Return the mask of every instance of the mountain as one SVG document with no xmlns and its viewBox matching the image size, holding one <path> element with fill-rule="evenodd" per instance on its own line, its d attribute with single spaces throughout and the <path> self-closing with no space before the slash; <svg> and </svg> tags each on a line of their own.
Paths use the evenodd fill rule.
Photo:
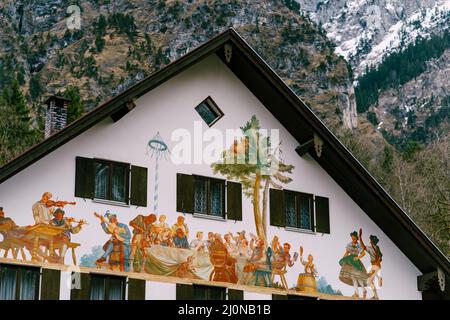
<svg viewBox="0 0 450 320">
<path fill-rule="evenodd" d="M 334 45 L 318 27 L 300 14 L 293 1 L 123 1 L 119 0 L 79 2 L 81 18 L 81 30 L 71 30 L 67 28 L 68 15 L 65 11 L 74 1 L 4 1 L 0 8 L 2 34 L 0 50 L 5 59 L 1 66 L 5 79 L 0 79 L 0 86 L 8 84 L 14 76 L 22 80 L 23 87 L 31 102 L 42 101 L 43 95 L 63 91 L 69 86 L 78 88 L 87 110 L 124 90 L 131 85 L 229 27 L 233 26 L 289 84 L 293 90 L 334 129 L 344 125 L 351 128 L 356 126 L 356 106 L 354 102 L 354 93 L 347 62 L 333 53 Z"/>
<path fill-rule="evenodd" d="M 365 116 L 390 143 L 403 150 L 412 143 L 428 144 L 448 132 L 446 128 L 450 115 L 448 87 L 450 79 L 449 49 L 450 1 L 443 0 L 298 0 L 302 10 L 314 21 L 325 29 L 328 37 L 336 43 L 336 53 L 344 57 L 352 66 L 356 94 L 357 110 L 361 116 Z"/>
</svg>

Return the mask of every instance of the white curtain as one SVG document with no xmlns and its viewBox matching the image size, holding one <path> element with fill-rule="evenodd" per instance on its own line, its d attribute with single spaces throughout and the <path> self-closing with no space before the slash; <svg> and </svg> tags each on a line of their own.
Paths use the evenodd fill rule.
<svg viewBox="0 0 450 320">
<path fill-rule="evenodd" d="M 118 279 L 110 278 L 109 281 L 109 291 L 108 300 L 123 300 L 123 279 Z"/>
<path fill-rule="evenodd" d="M 1 267 L 0 270 L 0 301 L 5 300 L 15 300 L 16 290 L 17 277 L 18 273 L 18 269 L 13 268 Z"/>
<path fill-rule="evenodd" d="M 92 277 L 91 280 L 90 296 L 90 300 L 105 300 L 105 279 L 100 277 Z"/>
<path fill-rule="evenodd" d="M 38 283 L 39 271 L 35 270 L 30 270 L 22 269 L 21 271 L 20 294 L 20 300 L 36 300 L 36 294 Z"/>
</svg>

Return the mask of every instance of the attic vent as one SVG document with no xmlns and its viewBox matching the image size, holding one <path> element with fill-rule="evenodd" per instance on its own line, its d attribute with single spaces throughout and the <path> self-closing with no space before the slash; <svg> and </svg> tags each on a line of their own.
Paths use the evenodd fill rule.
<svg viewBox="0 0 450 320">
<path fill-rule="evenodd" d="M 208 97 L 195 108 L 195 109 L 208 126 L 210 126 L 210 127 L 216 122 L 224 115 L 217 105 L 212 99 L 211 97 Z"/>
</svg>

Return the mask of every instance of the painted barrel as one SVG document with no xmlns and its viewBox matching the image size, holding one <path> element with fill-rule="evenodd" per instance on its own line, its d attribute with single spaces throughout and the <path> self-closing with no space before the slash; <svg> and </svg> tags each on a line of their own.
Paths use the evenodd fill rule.
<svg viewBox="0 0 450 320">
<path fill-rule="evenodd" d="M 295 288 L 299 291 L 308 292 L 317 292 L 317 289 L 316 280 L 314 276 L 310 274 L 305 273 L 301 273 L 298 277 L 297 288 Z"/>
</svg>

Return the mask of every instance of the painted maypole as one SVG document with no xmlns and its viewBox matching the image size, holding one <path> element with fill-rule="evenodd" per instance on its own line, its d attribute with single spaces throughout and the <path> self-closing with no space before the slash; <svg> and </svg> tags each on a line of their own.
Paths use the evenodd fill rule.
<svg viewBox="0 0 450 320">
<path fill-rule="evenodd" d="M 153 211 L 157 213 L 158 203 L 158 196 L 159 174 L 159 161 L 161 157 L 167 160 L 170 151 L 167 145 L 162 138 L 158 132 L 148 143 L 148 149 L 150 150 L 150 154 L 151 158 L 155 158 L 155 165 L 154 186 L 154 190 Z"/>
</svg>

